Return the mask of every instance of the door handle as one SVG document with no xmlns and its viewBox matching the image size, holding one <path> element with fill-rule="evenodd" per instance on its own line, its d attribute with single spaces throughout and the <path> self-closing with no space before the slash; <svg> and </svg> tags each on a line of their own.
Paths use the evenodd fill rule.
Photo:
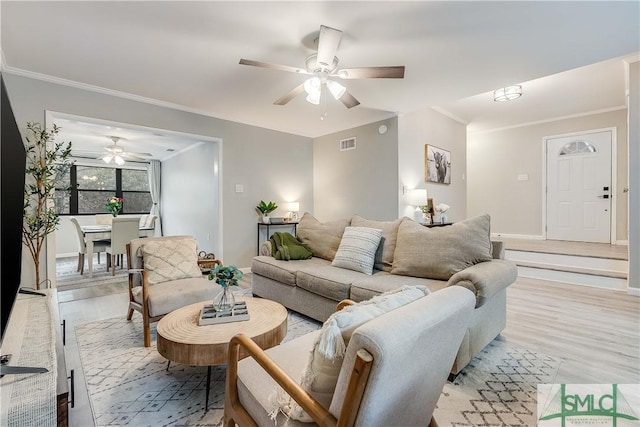
<svg viewBox="0 0 640 427">
<path fill-rule="evenodd" d="M 600 196 L 596 196 L 599 198 L 604 199 L 609 199 L 609 195 L 604 195 Z"/>
</svg>

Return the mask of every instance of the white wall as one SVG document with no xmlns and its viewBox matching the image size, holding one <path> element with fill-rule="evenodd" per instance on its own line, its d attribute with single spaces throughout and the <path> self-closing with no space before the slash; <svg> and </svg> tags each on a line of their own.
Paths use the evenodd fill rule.
<svg viewBox="0 0 640 427">
<path fill-rule="evenodd" d="M 285 200 L 299 200 L 302 209 L 313 210 L 312 159 L 312 140 L 308 138 L 242 124 L 115 96 L 10 74 L 2 73 L 18 125 L 24 134 L 27 120 L 45 123 L 45 111 L 52 111 L 203 136 L 218 138 L 223 141 L 222 180 L 223 215 L 222 219 L 224 262 L 247 268 L 255 251 L 257 217 L 254 208 L 260 199 Z M 28 254 L 23 259 L 23 282 L 33 282 L 33 267 Z M 244 184 L 245 193 L 235 193 L 235 183 Z M 192 208 L 198 210 L 198 204 L 194 200 Z M 48 256 L 49 263 L 54 258 Z"/>
<path fill-rule="evenodd" d="M 492 218 L 492 233 L 539 237 L 543 235 L 542 224 L 542 172 L 543 168 L 542 141 L 545 136 L 612 127 L 617 127 L 617 175 L 618 183 L 613 195 L 617 210 L 617 240 L 627 240 L 627 197 L 622 188 L 627 187 L 627 138 L 626 111 L 620 110 L 611 112 L 508 129 L 469 135 L 467 152 L 468 160 L 468 211 L 470 216 L 488 212 Z M 517 181 L 517 174 L 527 174 L 529 179 L 525 181 Z"/>
<path fill-rule="evenodd" d="M 467 165 L 466 138 L 466 126 L 429 108 L 412 113 L 400 115 L 398 119 L 398 159 L 399 181 L 396 191 L 399 203 L 398 210 L 398 215 L 412 217 L 414 208 L 407 205 L 406 197 L 402 193 L 402 185 L 412 188 L 427 188 L 428 197 L 433 198 L 434 204 L 445 203 L 450 206 L 447 216 L 450 221 L 459 221 L 467 218 L 467 205 L 466 198 L 467 190 L 465 178 Z M 425 143 L 450 151 L 451 155 L 451 185 L 429 182 L 425 182 Z"/>
<path fill-rule="evenodd" d="M 313 176 L 314 190 L 314 216 L 323 221 L 341 218 L 349 218 L 356 213 L 366 218 L 381 220 L 391 220 L 397 217 L 397 192 L 398 166 L 397 117 L 313 139 L 313 150 L 314 172 Z M 340 151 L 340 140 L 356 136 L 356 149 Z M 382 135 L 377 131 L 382 124 L 387 125 L 387 132 Z"/>
<path fill-rule="evenodd" d="M 628 195 L 629 199 L 629 267 L 628 284 L 629 288 L 634 288 L 635 293 L 639 295 L 640 287 L 640 62 L 635 62 L 629 65 L 629 90 L 628 109 L 629 145 L 628 149 L 629 161 L 629 191 Z"/>
</svg>

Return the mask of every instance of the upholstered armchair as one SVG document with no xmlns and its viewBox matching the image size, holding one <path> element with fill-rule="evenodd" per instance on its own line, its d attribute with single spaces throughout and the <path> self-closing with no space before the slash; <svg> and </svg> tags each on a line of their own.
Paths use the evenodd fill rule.
<svg viewBox="0 0 640 427">
<path fill-rule="evenodd" d="M 126 247 L 127 262 L 129 267 L 129 305 L 127 320 L 131 321 L 134 310 L 140 312 L 143 320 L 144 336 L 144 343 L 146 347 L 150 346 L 150 323 L 158 321 L 165 315 L 181 307 L 201 301 L 213 300 L 216 288 L 207 278 L 203 276 L 197 262 L 197 242 L 192 236 L 167 236 L 163 237 L 140 238 L 131 240 Z"/>
<path fill-rule="evenodd" d="M 323 348 L 323 330 L 333 328 L 325 322 L 323 329 L 264 351 L 242 334 L 235 336 L 230 343 L 224 410 L 224 426 L 259 426 L 274 425 L 283 426 L 346 426 L 437 425 L 432 415 L 473 312 L 475 301 L 472 292 L 461 287 L 451 287 L 419 298 L 367 321 L 353 330 L 342 331 L 342 336 L 350 337 L 341 363 L 332 367 L 339 370 L 335 388 L 316 391 L 308 389 L 308 384 L 331 383 L 317 377 L 308 382 L 308 371 L 328 372 L 328 369 L 315 369 L 318 350 Z M 274 398 L 274 389 L 283 388 L 290 401 L 284 404 L 281 397 Z M 249 356 L 239 362 L 240 354 Z M 353 306 L 342 311 L 352 310 Z"/>
</svg>

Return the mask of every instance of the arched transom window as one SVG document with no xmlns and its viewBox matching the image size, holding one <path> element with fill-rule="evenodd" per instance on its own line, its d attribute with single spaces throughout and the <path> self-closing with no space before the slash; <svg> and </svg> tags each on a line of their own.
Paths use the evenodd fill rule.
<svg viewBox="0 0 640 427">
<path fill-rule="evenodd" d="M 596 147 L 588 141 L 580 140 L 576 140 L 566 144 L 560 149 L 559 154 L 561 156 L 570 155 L 585 154 L 589 154 L 596 153 L 597 151 Z"/>
</svg>

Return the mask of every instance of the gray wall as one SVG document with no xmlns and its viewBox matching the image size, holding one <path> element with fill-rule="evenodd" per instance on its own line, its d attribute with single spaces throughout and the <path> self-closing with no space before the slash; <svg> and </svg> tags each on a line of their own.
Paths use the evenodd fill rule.
<svg viewBox="0 0 640 427">
<path fill-rule="evenodd" d="M 369 219 L 388 220 L 397 218 L 398 156 L 398 136 L 397 118 L 392 118 L 317 138 L 313 142 L 314 180 L 314 207 L 313 214 L 322 221 L 348 217 L 357 214 Z M 357 137 L 357 148 L 353 150 L 340 151 L 340 140 L 351 137 Z M 378 129 L 383 123 L 388 129 L 386 134 L 380 136 Z"/>
<path fill-rule="evenodd" d="M 629 89 L 628 112 L 629 134 L 629 145 L 628 149 L 629 159 L 629 191 L 628 195 L 629 199 L 629 268 L 628 285 L 638 294 L 640 287 L 640 62 L 635 62 L 629 65 Z"/>
<path fill-rule="evenodd" d="M 479 134 L 469 134 L 468 139 L 468 208 L 470 217 L 487 211 L 492 216 L 492 233 L 542 237 L 542 187 L 543 155 L 542 150 L 543 138 L 547 136 L 611 127 L 617 127 L 617 187 L 613 198 L 617 205 L 617 240 L 627 240 L 627 197 L 622 188 L 627 187 L 627 134 L 626 111 L 621 110 L 611 112 L 586 116 Z M 517 174 L 528 174 L 528 181 L 516 181 Z"/>
<path fill-rule="evenodd" d="M 198 145 L 161 163 L 161 207 L 160 205 L 163 235 L 190 235 L 195 237 L 199 245 L 199 249 L 221 256 L 221 248 L 218 243 L 218 225 L 220 220 L 219 209 L 220 205 L 218 199 L 219 194 L 218 175 L 219 162 L 217 142 L 203 142 Z"/>
<path fill-rule="evenodd" d="M 445 203 L 450 206 L 447 216 L 449 221 L 459 221 L 467 218 L 466 196 L 467 192 L 467 187 L 465 179 L 466 171 L 466 126 L 429 108 L 412 113 L 404 114 L 399 117 L 399 183 L 395 193 L 399 202 L 398 215 L 411 217 L 415 208 L 408 206 L 406 196 L 402 194 L 402 187 L 427 189 L 428 197 L 432 198 L 435 204 Z M 451 155 L 451 184 L 447 185 L 439 183 L 425 182 L 425 144 L 430 144 L 449 151 Z"/>
<path fill-rule="evenodd" d="M 254 208 L 260 199 L 285 200 L 299 200 L 302 209 L 313 210 L 312 141 L 308 138 L 196 114 L 100 93 L 10 74 L 2 73 L 18 124 L 24 133 L 27 121 L 36 121 L 44 123 L 47 110 L 198 135 L 220 138 L 223 142 L 222 179 L 223 219 L 223 262 L 247 268 L 255 251 L 257 217 Z M 23 264 L 23 276 L 27 281 L 33 274 L 33 268 L 27 255 Z M 235 183 L 244 184 L 244 193 L 235 193 Z M 198 201 L 192 201 L 193 209 L 198 209 Z"/>
</svg>

